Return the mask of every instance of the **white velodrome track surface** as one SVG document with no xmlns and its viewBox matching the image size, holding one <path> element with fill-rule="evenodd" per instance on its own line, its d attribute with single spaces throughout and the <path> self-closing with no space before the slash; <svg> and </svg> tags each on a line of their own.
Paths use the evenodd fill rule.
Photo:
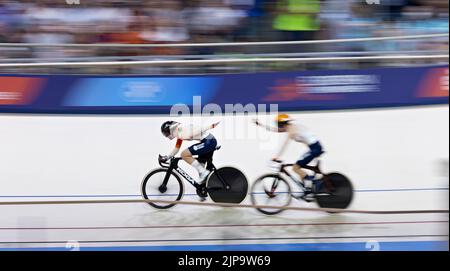
<svg viewBox="0 0 450 271">
<path fill-rule="evenodd" d="M 395 215 L 333 214 L 290 210 L 275 216 L 266 216 L 253 209 L 246 209 L 179 205 L 169 210 L 157 210 L 143 203 L 112 204 L 0 206 L 0 250 L 32 249 L 89 250 L 363 250 L 448 250 L 448 214 L 409 214 Z M 123 199 L 140 199 L 140 182 L 146 173 L 157 166 L 156 156 L 160 153 L 167 153 L 174 143 L 162 138 L 158 129 L 167 116 L 88 116 L 0 115 L 0 201 Z M 327 152 L 322 157 L 323 169 L 328 172 L 339 171 L 348 175 L 353 182 L 356 192 L 350 209 L 367 210 L 411 210 L 448 209 L 449 105 L 395 109 L 296 113 L 291 116 L 300 120 L 320 138 Z M 225 116 L 208 118 L 207 122 L 221 120 L 221 124 L 213 131 L 223 148 L 214 155 L 216 166 L 231 165 L 239 168 L 247 175 L 250 185 L 256 177 L 270 171 L 266 163 L 276 151 L 282 137 L 266 132 L 250 123 L 253 116 Z M 284 158 L 293 162 L 306 149 L 298 144 L 291 144 Z M 185 182 L 186 194 L 183 200 L 196 201 L 193 189 Z M 316 207 L 314 203 L 292 201 L 293 206 Z M 244 131 L 244 135 L 230 136 L 229 131 Z M 272 117 L 259 117 L 269 123 Z M 249 197 L 243 202 L 249 203 Z"/>
</svg>

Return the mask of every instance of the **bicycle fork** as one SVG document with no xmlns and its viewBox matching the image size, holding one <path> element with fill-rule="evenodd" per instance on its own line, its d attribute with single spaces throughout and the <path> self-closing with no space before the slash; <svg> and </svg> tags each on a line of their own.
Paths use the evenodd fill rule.
<svg viewBox="0 0 450 271">
<path fill-rule="evenodd" d="M 274 180 L 271 187 L 270 191 L 265 191 L 266 193 L 269 197 L 270 198 L 274 198 L 275 196 L 275 192 L 278 186 L 279 181 L 278 181 L 279 179 L 278 178 L 274 178 Z"/>
<path fill-rule="evenodd" d="M 174 168 L 172 165 L 170 165 L 168 170 L 167 170 L 166 174 L 162 183 L 159 187 L 158 189 L 161 193 L 165 193 L 167 190 L 167 185 L 170 175 L 171 175 Z"/>
</svg>

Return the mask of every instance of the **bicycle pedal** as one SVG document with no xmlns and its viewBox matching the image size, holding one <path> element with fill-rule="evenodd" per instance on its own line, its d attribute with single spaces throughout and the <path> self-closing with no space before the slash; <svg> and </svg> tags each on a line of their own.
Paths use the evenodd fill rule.
<svg viewBox="0 0 450 271">
<path fill-rule="evenodd" d="M 291 197 L 295 198 L 295 199 L 299 200 L 303 198 L 305 194 L 302 192 L 293 192 L 292 194 L 291 192 Z"/>
<path fill-rule="evenodd" d="M 315 196 L 317 197 L 320 196 L 318 197 L 323 196 L 330 196 L 330 193 L 316 193 Z"/>
<path fill-rule="evenodd" d="M 199 187 L 196 191 L 197 195 L 202 198 L 206 198 L 208 195 L 208 191 L 206 187 Z"/>
<path fill-rule="evenodd" d="M 304 195 L 298 196 L 296 196 L 292 195 L 293 198 L 298 200 L 303 199 Z"/>
<path fill-rule="evenodd" d="M 311 202 L 315 201 L 315 199 L 316 195 L 314 193 L 307 191 L 309 192 L 307 192 L 303 195 L 301 196 L 301 200 L 302 199 L 307 202 Z"/>
<path fill-rule="evenodd" d="M 315 200 L 315 198 L 314 197 L 310 198 L 312 197 L 303 196 L 302 199 L 307 202 L 314 202 Z"/>
</svg>

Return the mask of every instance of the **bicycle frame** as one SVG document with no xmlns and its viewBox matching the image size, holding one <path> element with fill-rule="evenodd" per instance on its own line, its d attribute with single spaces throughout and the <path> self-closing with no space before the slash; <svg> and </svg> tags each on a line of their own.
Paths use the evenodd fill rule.
<svg viewBox="0 0 450 271">
<path fill-rule="evenodd" d="M 178 162 L 182 159 L 180 158 L 173 158 L 170 164 L 168 165 L 163 164 L 165 163 L 159 162 L 160 166 L 164 168 L 168 168 L 168 170 L 162 184 L 161 183 L 161 187 L 166 187 L 167 184 L 170 176 L 173 171 L 175 171 L 182 177 L 192 185 L 196 188 L 200 188 L 200 184 L 197 182 L 187 173 L 178 166 Z"/>
<path fill-rule="evenodd" d="M 311 166 L 307 165 L 302 167 L 304 169 L 310 170 L 314 172 L 314 178 L 317 174 L 321 174 L 323 176 L 322 179 L 328 191 L 332 191 L 335 189 L 334 188 L 326 174 L 323 173 L 320 168 L 320 159 L 315 166 Z M 282 173 L 286 175 L 294 182 L 301 187 L 301 189 L 305 190 L 305 186 L 303 182 L 301 181 L 296 180 L 291 174 L 289 174 L 285 168 L 294 166 L 296 164 L 282 164 L 280 169 L 280 173 Z"/>
<path fill-rule="evenodd" d="M 304 190 L 305 188 L 304 182 L 300 180 L 300 181 L 293 177 L 286 169 L 287 167 L 291 167 L 295 165 L 296 164 L 281 164 L 281 166 L 279 172 L 284 174 L 289 177 L 292 181 L 298 185 Z M 323 174 L 320 169 L 319 164 L 320 166 L 320 162 L 317 162 L 319 163 L 315 166 L 307 166 L 309 165 L 302 167 L 305 169 L 313 171 L 315 176 L 318 174 Z"/>
<path fill-rule="evenodd" d="M 160 166 L 164 168 L 168 168 L 168 170 L 163 182 L 161 185 L 161 188 L 166 186 L 168 182 L 170 174 L 174 171 L 176 171 L 182 177 L 197 189 L 201 187 L 201 184 L 200 184 L 193 179 L 188 173 L 181 169 L 178 165 L 178 162 L 183 158 L 173 158 L 169 166 L 163 164 L 163 163 L 159 162 Z M 217 174 L 217 175 L 219 179 L 222 183 L 224 187 L 224 188 L 229 189 L 229 184 L 224 180 L 220 174 Z M 208 166 L 208 167 L 212 172 L 216 172 L 217 168 L 213 165 L 211 160 L 209 160 L 208 162 L 207 160 Z"/>
</svg>

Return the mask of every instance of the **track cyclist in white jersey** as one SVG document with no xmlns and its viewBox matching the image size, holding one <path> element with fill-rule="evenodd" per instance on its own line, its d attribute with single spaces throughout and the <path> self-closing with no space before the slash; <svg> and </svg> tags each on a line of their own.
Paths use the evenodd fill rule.
<svg viewBox="0 0 450 271">
<path fill-rule="evenodd" d="M 181 152 L 181 158 L 186 162 L 192 166 L 198 171 L 200 182 L 204 182 L 210 171 L 206 169 L 204 165 L 197 160 L 193 158 L 193 155 L 201 156 L 214 151 L 217 145 L 217 141 L 215 137 L 207 131 L 216 127 L 219 123 L 219 122 L 203 127 L 192 125 L 185 126 L 178 122 L 172 121 L 167 121 L 162 124 L 161 129 L 162 134 L 167 138 L 171 140 L 176 138 L 177 139 L 175 147 L 169 155 L 162 156 L 160 161 L 165 162 L 173 158 L 179 151 L 183 141 L 200 141 L 199 143 L 195 144 Z"/>
<path fill-rule="evenodd" d="M 305 144 L 309 147 L 309 151 L 300 158 L 293 167 L 294 172 L 298 174 L 304 182 L 306 190 L 306 199 L 313 199 L 313 192 L 319 190 L 320 183 L 316 182 L 313 184 L 314 178 L 313 176 L 309 176 L 302 168 L 307 165 L 316 158 L 323 154 L 324 152 L 320 143 L 316 136 L 310 133 L 304 126 L 294 122 L 288 114 L 277 114 L 276 121 L 277 128 L 264 125 L 255 120 L 256 125 L 263 127 L 269 131 L 281 133 L 287 133 L 288 135 L 279 152 L 271 161 L 279 161 L 279 157 L 284 153 L 288 144 L 291 140 Z"/>
</svg>

